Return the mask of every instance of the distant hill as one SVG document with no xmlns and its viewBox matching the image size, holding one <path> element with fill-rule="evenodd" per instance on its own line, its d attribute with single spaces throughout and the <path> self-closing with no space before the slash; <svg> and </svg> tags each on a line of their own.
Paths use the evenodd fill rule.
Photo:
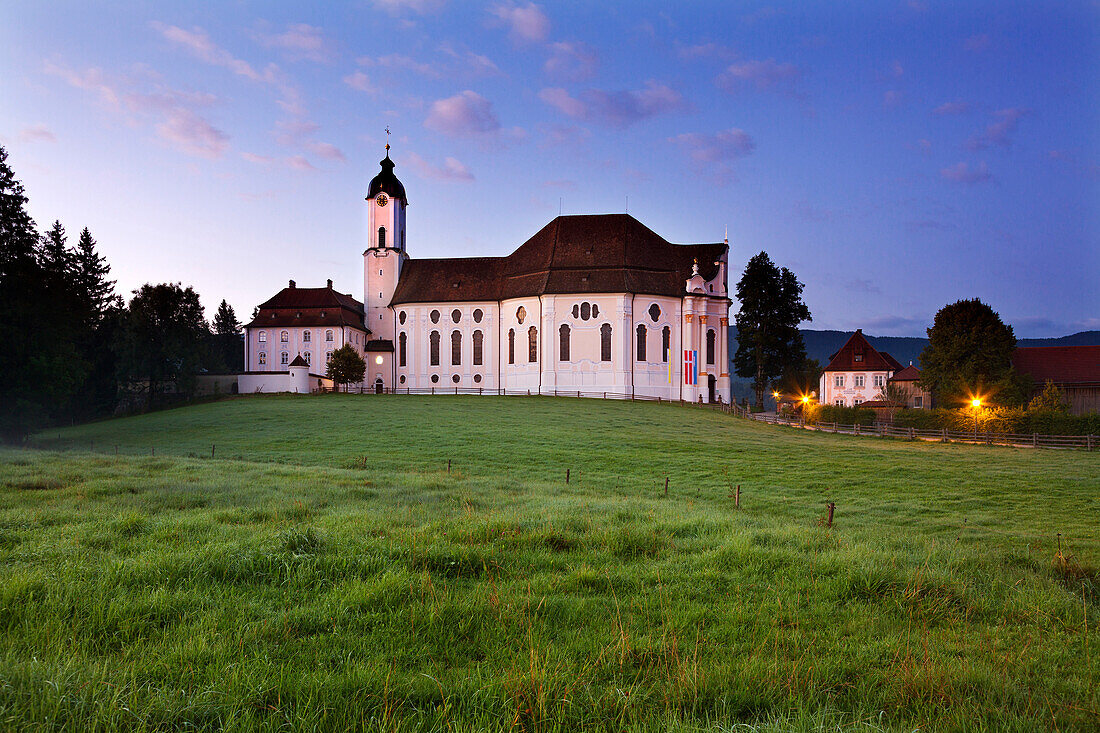
<svg viewBox="0 0 1100 733">
<path fill-rule="evenodd" d="M 854 332 L 846 331 L 801 329 L 808 356 L 818 360 L 823 367 L 828 364 L 830 356 L 840 349 Z M 884 337 L 865 334 L 868 340 L 876 349 L 890 353 L 894 358 L 904 365 L 911 362 L 919 367 L 919 355 L 928 342 L 928 338 L 910 337 Z M 1053 346 L 1100 345 L 1100 331 L 1092 330 L 1056 338 L 1018 339 L 1018 345 L 1022 347 Z M 730 326 L 730 356 L 736 351 L 736 327 Z"/>
</svg>

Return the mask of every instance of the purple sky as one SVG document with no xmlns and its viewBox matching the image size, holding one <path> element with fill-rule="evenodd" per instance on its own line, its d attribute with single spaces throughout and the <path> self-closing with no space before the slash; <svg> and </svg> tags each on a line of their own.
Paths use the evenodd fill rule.
<svg viewBox="0 0 1100 733">
<path fill-rule="evenodd" d="M 145 282 L 179 281 L 197 287 L 210 314 L 224 296 L 243 318 L 292 278 L 305 287 L 333 278 L 337 288 L 361 298 L 366 184 L 378 169 L 388 124 L 398 173 L 410 195 L 408 249 L 412 257 L 505 255 L 559 213 L 629 212 L 672 242 L 719 241 L 728 227 L 734 271 L 762 249 L 803 279 L 814 328 L 862 328 L 876 335 L 922 335 L 938 307 L 961 298 L 982 297 L 1022 336 L 1057 336 L 1100 325 L 1100 5 L 1094 2 L 657 3 L 557 3 L 370 0 L 323 4 L 250 2 L 161 2 L 4 2 L 0 15 L 0 135 L 42 227 L 58 217 L 72 233 L 90 227 L 125 293 Z"/>
</svg>

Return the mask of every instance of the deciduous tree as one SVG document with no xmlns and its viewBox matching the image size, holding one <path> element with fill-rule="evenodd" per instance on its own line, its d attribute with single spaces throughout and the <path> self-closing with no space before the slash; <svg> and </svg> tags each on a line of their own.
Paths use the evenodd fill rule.
<svg viewBox="0 0 1100 733">
<path fill-rule="evenodd" d="M 350 344 L 346 344 L 333 352 L 328 362 L 326 376 L 331 379 L 338 386 L 361 382 L 364 377 L 366 365 L 363 359 Z"/>
<path fill-rule="evenodd" d="M 750 259 L 735 290 L 741 307 L 735 317 L 738 345 L 734 360 L 735 371 L 740 377 L 752 377 L 757 409 L 763 409 L 764 394 L 770 381 L 782 374 L 784 369 L 803 363 L 806 357 L 804 344 L 797 328 L 801 322 L 812 320 L 810 311 L 801 298 L 803 286 L 789 269 L 777 267 L 764 251 Z"/>
</svg>

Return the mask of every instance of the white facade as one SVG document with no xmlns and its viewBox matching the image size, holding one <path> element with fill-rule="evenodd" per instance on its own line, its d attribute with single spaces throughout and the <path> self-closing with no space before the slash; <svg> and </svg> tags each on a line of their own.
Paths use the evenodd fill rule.
<svg viewBox="0 0 1100 733">
<path fill-rule="evenodd" d="M 819 384 L 820 403 L 824 404 L 851 407 L 867 402 L 878 399 L 893 371 L 832 371 L 823 372 Z"/>
</svg>

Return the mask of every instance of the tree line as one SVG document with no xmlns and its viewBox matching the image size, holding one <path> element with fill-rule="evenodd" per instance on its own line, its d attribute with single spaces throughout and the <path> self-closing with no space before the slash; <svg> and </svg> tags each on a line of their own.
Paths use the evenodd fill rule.
<svg viewBox="0 0 1100 733">
<path fill-rule="evenodd" d="M 223 299 L 211 324 L 207 323 L 197 292 L 178 283 L 146 284 L 134 292 L 128 304 L 116 291 L 107 259 L 98 252 L 96 240 L 86 226 L 73 243 L 60 220 L 41 233 L 26 210 L 27 200 L 23 186 L 9 166 L 7 151 L 0 145 L 0 329 L 4 343 L 0 351 L 0 439 L 19 442 L 32 431 L 55 424 L 89 420 L 114 413 L 122 405 L 150 409 L 173 396 L 194 394 L 196 375 L 203 373 L 237 372 L 244 367 L 240 324 L 231 307 Z"/>
</svg>

